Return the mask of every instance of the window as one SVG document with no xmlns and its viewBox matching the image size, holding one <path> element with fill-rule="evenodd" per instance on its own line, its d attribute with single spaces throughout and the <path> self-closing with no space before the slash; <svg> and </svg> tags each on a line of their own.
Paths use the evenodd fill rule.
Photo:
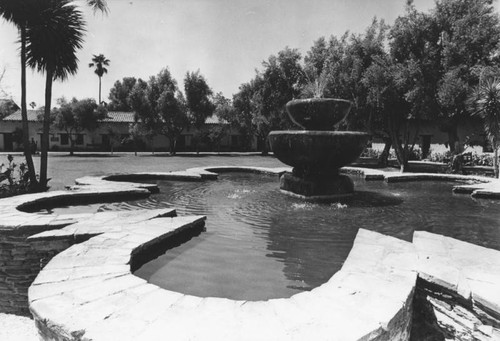
<svg viewBox="0 0 500 341">
<path fill-rule="evenodd" d="M 60 141 L 61 145 L 69 145 L 69 138 L 68 134 L 60 134 Z"/>
<path fill-rule="evenodd" d="M 83 145 L 84 143 L 84 135 L 82 134 L 76 134 L 75 144 L 78 145 Z"/>
</svg>

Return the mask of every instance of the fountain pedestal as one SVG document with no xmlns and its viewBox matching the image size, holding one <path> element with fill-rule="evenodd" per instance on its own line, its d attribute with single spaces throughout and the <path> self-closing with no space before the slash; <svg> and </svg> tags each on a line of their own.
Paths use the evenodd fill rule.
<svg viewBox="0 0 500 341">
<path fill-rule="evenodd" d="M 348 114 L 350 107 L 350 101 L 334 99 L 311 99 L 307 100 L 295 100 L 286 104 L 287 111 L 293 122 L 306 130 L 290 131 L 274 131 L 269 134 L 269 140 L 275 156 L 284 163 L 293 167 L 293 172 L 282 175 L 280 179 L 280 188 L 283 192 L 309 200 L 320 201 L 333 201 L 351 195 L 354 190 L 353 182 L 349 177 L 339 174 L 340 168 L 356 160 L 365 148 L 369 137 L 368 133 L 348 131 L 331 131 L 334 125 Z"/>
<path fill-rule="evenodd" d="M 348 176 L 342 175 L 336 175 L 327 177 L 315 178 L 306 178 L 297 176 L 292 173 L 287 172 L 280 177 L 280 189 L 287 194 L 305 199 L 320 201 L 333 201 L 341 198 L 350 196 L 354 190 L 354 185 L 352 180 Z"/>
</svg>

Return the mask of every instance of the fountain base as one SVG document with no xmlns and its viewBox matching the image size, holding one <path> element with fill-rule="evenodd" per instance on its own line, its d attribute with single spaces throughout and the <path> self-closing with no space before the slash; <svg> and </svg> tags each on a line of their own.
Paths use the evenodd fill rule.
<svg viewBox="0 0 500 341">
<path fill-rule="evenodd" d="M 287 172 L 280 177 L 280 188 L 283 193 L 306 200 L 311 201 L 332 202 L 343 198 L 350 197 L 354 191 L 354 185 L 352 180 L 348 176 L 335 174 L 334 176 L 326 177 L 303 177 Z"/>
</svg>

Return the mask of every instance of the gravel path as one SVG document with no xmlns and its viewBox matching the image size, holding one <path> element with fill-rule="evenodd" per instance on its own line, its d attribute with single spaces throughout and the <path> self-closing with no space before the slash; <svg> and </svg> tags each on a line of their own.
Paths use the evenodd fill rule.
<svg viewBox="0 0 500 341">
<path fill-rule="evenodd" d="M 36 328 L 34 323 L 32 319 L 25 317 L 9 314 L 0 313 L 0 341 L 35 341 L 39 340 Z"/>
</svg>

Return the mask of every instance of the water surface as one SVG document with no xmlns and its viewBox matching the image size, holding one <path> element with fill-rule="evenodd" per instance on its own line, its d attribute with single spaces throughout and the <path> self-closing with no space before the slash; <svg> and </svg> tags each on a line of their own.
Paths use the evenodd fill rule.
<svg viewBox="0 0 500 341">
<path fill-rule="evenodd" d="M 356 192 L 351 200 L 330 204 L 309 203 L 282 194 L 278 188 L 278 177 L 272 176 L 240 173 L 220 174 L 218 181 L 194 182 L 159 181 L 160 193 L 140 201 L 85 206 L 77 210 L 116 210 L 146 208 L 175 207 L 179 215 L 207 215 L 206 231 L 143 266 L 135 272 L 136 275 L 167 289 L 203 297 L 213 296 L 234 299 L 257 300 L 290 296 L 298 292 L 312 289 L 327 281 L 341 266 L 348 254 L 359 227 L 369 229 L 410 241 L 414 230 L 425 230 L 500 250 L 500 202 L 488 200 L 473 200 L 467 195 L 456 195 L 451 192 L 452 183 L 432 182 L 414 182 L 402 183 L 368 182 L 354 177 Z"/>
</svg>

